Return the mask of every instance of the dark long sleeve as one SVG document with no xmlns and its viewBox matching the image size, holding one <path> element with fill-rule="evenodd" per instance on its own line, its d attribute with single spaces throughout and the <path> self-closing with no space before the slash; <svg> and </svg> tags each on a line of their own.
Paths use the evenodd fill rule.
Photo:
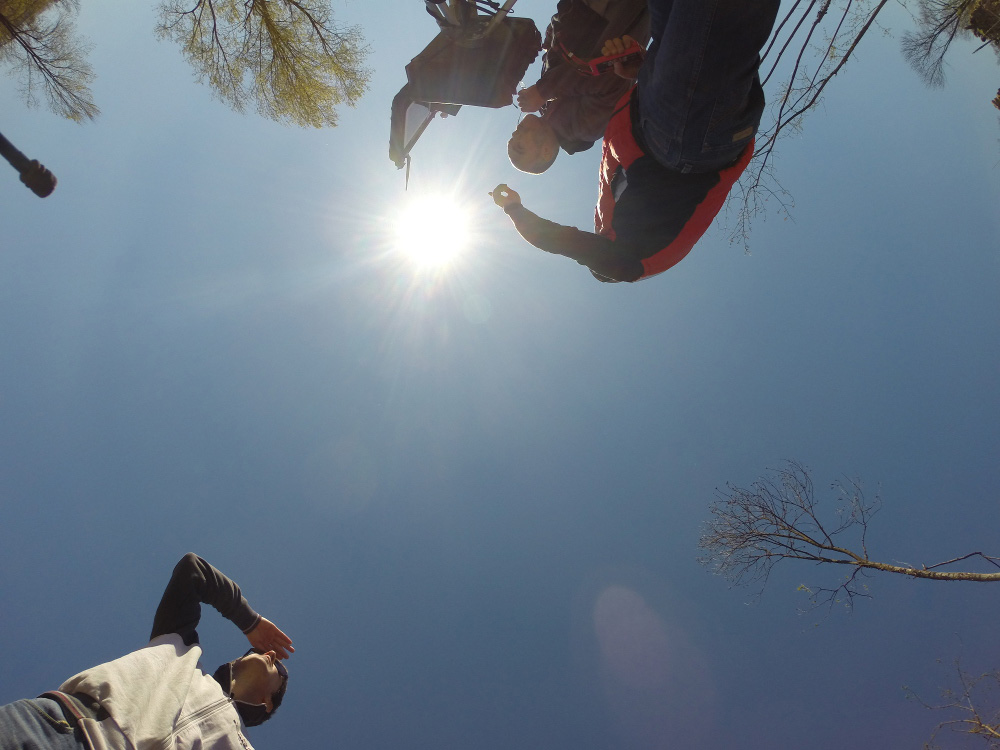
<svg viewBox="0 0 1000 750">
<path fill-rule="evenodd" d="M 610 4 L 605 10 L 607 17 L 595 11 L 583 0 L 560 0 L 545 35 L 542 73 L 534 87 L 546 102 L 542 110 L 543 117 L 556 134 L 561 147 L 569 154 L 589 149 L 601 137 L 618 101 L 631 88 L 631 83 L 613 74 L 597 76 L 583 75 L 564 59 L 560 46 L 585 60 L 600 56 L 602 45 L 607 39 L 629 33 L 643 44 L 648 40 L 648 13 L 645 0 L 622 0 Z"/>
<path fill-rule="evenodd" d="M 589 149 L 596 141 L 601 139 L 617 103 L 630 87 L 630 82 L 617 76 L 586 77 L 578 73 L 566 63 L 551 70 L 538 81 L 538 90 L 547 101 L 542 110 L 545 121 L 554 131 L 562 148 L 569 154 Z"/>
<path fill-rule="evenodd" d="M 544 251 L 568 257 L 589 268 L 600 276 L 617 281 L 636 281 L 643 275 L 644 269 L 638 256 L 620 243 L 599 235 L 556 223 L 542 218 L 517 203 L 508 205 L 504 210 L 512 220 L 517 230 L 526 241 Z"/>
<path fill-rule="evenodd" d="M 582 75 L 571 65 L 562 59 L 558 51 L 550 50 L 545 55 L 542 73 L 535 85 L 538 92 L 546 102 L 541 111 L 543 117 L 556 134 L 562 148 L 570 154 L 588 149 L 601 138 L 618 101 L 632 87 L 630 82 L 613 74 L 597 76 Z"/>
<path fill-rule="evenodd" d="M 258 624 L 260 617 L 249 605 L 237 584 L 203 559 L 192 553 L 187 553 L 176 565 L 156 611 L 150 639 L 169 633 L 179 633 L 187 645 L 198 642 L 196 628 L 200 620 L 202 603 L 211 605 L 246 634 Z"/>
</svg>

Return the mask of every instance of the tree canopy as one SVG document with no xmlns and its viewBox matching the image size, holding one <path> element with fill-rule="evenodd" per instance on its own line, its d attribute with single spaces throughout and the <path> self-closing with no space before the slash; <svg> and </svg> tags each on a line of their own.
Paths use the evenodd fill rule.
<svg viewBox="0 0 1000 750">
<path fill-rule="evenodd" d="M 76 122 L 93 118 L 100 113 L 92 98 L 90 87 L 94 74 L 87 60 L 88 46 L 76 33 L 72 20 L 77 8 L 76 0 L 0 0 L 0 64 L 8 66 L 19 80 L 21 91 L 29 106 L 37 105 L 40 97 L 44 97 L 53 111 Z"/>
<path fill-rule="evenodd" d="M 938 86 L 943 85 L 945 56 L 954 40 L 962 36 L 974 36 L 985 43 L 981 46 L 993 45 L 995 50 L 1000 54 L 1000 0 L 917 0 L 918 18 L 917 30 L 904 35 L 902 45 L 904 55 L 914 68 L 929 85 Z"/>
<path fill-rule="evenodd" d="M 251 106 L 263 115 L 277 121 L 315 127 L 337 125 L 337 105 L 345 103 L 353 107 L 366 90 L 371 73 L 363 65 L 368 52 L 360 28 L 336 26 L 329 4 L 314 0 L 168 0 L 160 6 L 158 36 L 178 42 L 200 80 L 207 83 L 216 95 L 239 112 Z"/>
<path fill-rule="evenodd" d="M 369 51 L 359 27 L 347 27 L 336 24 L 329 0 L 165 0 L 158 8 L 157 36 L 178 42 L 200 81 L 207 83 L 217 97 L 239 112 L 251 109 L 278 122 L 317 127 L 337 125 L 337 105 L 354 106 L 367 89 L 371 72 L 363 66 Z M 0 64 L 6 64 L 18 78 L 27 104 L 35 105 L 43 95 L 53 112 L 78 122 L 100 114 L 89 90 L 94 74 L 86 58 L 90 48 L 76 33 L 72 22 L 78 0 L 0 0 Z"/>
</svg>

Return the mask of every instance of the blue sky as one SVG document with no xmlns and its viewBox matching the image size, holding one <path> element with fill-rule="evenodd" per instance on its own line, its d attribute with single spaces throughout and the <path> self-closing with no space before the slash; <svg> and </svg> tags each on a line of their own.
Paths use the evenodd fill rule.
<svg viewBox="0 0 1000 750">
<path fill-rule="evenodd" d="M 544 177 L 522 176 L 506 163 L 504 141 L 518 120 L 515 110 L 474 110 L 433 124 L 415 150 L 409 188 L 387 158 L 389 102 L 404 81 L 403 67 L 436 31 L 418 2 L 335 4 L 339 20 L 362 25 L 372 46 L 373 86 L 334 130 L 302 131 L 229 111 L 193 80 L 174 46 L 154 40 L 152 7 L 84 2 L 78 24 L 92 40 L 100 119 L 81 127 L 24 107 L 10 78 L 0 81 L 3 133 L 58 174 L 59 189 L 41 201 L 5 174 L 0 245 L 0 630 L 8 640 L 0 702 L 38 694 L 84 668 L 143 645 L 169 569 L 184 552 L 195 550 L 240 582 L 252 604 L 292 635 L 294 680 L 280 718 L 248 735 L 257 748 L 323 743 L 345 748 L 763 748 L 920 747 L 937 719 L 903 696 L 905 684 L 932 700 L 959 655 L 970 670 L 1000 667 L 994 627 L 1000 608 L 989 586 L 873 579 L 874 599 L 845 612 L 801 614 L 799 584 L 831 583 L 833 572 L 780 567 L 757 604 L 697 564 L 697 541 L 717 486 L 747 483 L 791 457 L 811 467 L 818 490 L 842 476 L 857 476 L 885 502 L 870 535 L 872 557 L 928 564 L 976 549 L 999 554 L 1000 376 L 1000 127 L 989 103 L 998 83 L 995 57 L 958 45 L 944 90 L 927 90 L 904 64 L 895 39 L 874 35 L 831 86 L 825 102 L 779 150 L 780 179 L 796 200 L 790 221 L 772 212 L 755 223 L 748 255 L 717 225 L 679 267 L 639 285 L 600 285 L 575 263 L 527 247 L 485 193 L 504 180 L 540 215 L 587 229 L 592 219 L 598 153 L 563 156 Z M 389 226 L 411 199 L 446 194 L 466 203 L 475 239 L 448 270 L 429 274 L 392 250 Z M 210 611 L 200 631 L 209 668 L 242 652 L 242 636 Z M 543 27 L 552 8 L 539 0 L 520 0 L 515 10 Z M 889 25 L 906 29 L 906 14 L 893 9 Z"/>
</svg>

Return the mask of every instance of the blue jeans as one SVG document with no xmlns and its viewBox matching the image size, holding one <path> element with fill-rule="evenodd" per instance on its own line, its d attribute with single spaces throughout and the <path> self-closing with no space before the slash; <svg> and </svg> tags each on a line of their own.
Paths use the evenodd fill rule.
<svg viewBox="0 0 1000 750">
<path fill-rule="evenodd" d="M 778 12 L 779 0 L 648 0 L 653 41 L 638 77 L 639 124 L 647 153 L 664 166 L 682 172 L 715 171 L 736 160 L 756 133 L 764 107 L 764 97 L 757 70 L 760 62 L 759 53 L 769 36 Z"/>
<path fill-rule="evenodd" d="M 50 698 L 22 700 L 0 707 L 0 750 L 80 750 L 87 746 L 78 733 L 66 720 L 61 706 Z"/>
</svg>

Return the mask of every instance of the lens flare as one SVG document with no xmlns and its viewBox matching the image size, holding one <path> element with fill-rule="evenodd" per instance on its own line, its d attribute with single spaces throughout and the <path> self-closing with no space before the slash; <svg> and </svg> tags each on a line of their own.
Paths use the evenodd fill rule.
<svg viewBox="0 0 1000 750">
<path fill-rule="evenodd" d="M 470 210 L 450 196 L 436 195 L 413 199 L 404 206 L 394 222 L 393 233 L 395 250 L 409 259 L 414 265 L 431 268 L 441 268 L 450 264 L 467 249 L 470 243 Z"/>
</svg>

